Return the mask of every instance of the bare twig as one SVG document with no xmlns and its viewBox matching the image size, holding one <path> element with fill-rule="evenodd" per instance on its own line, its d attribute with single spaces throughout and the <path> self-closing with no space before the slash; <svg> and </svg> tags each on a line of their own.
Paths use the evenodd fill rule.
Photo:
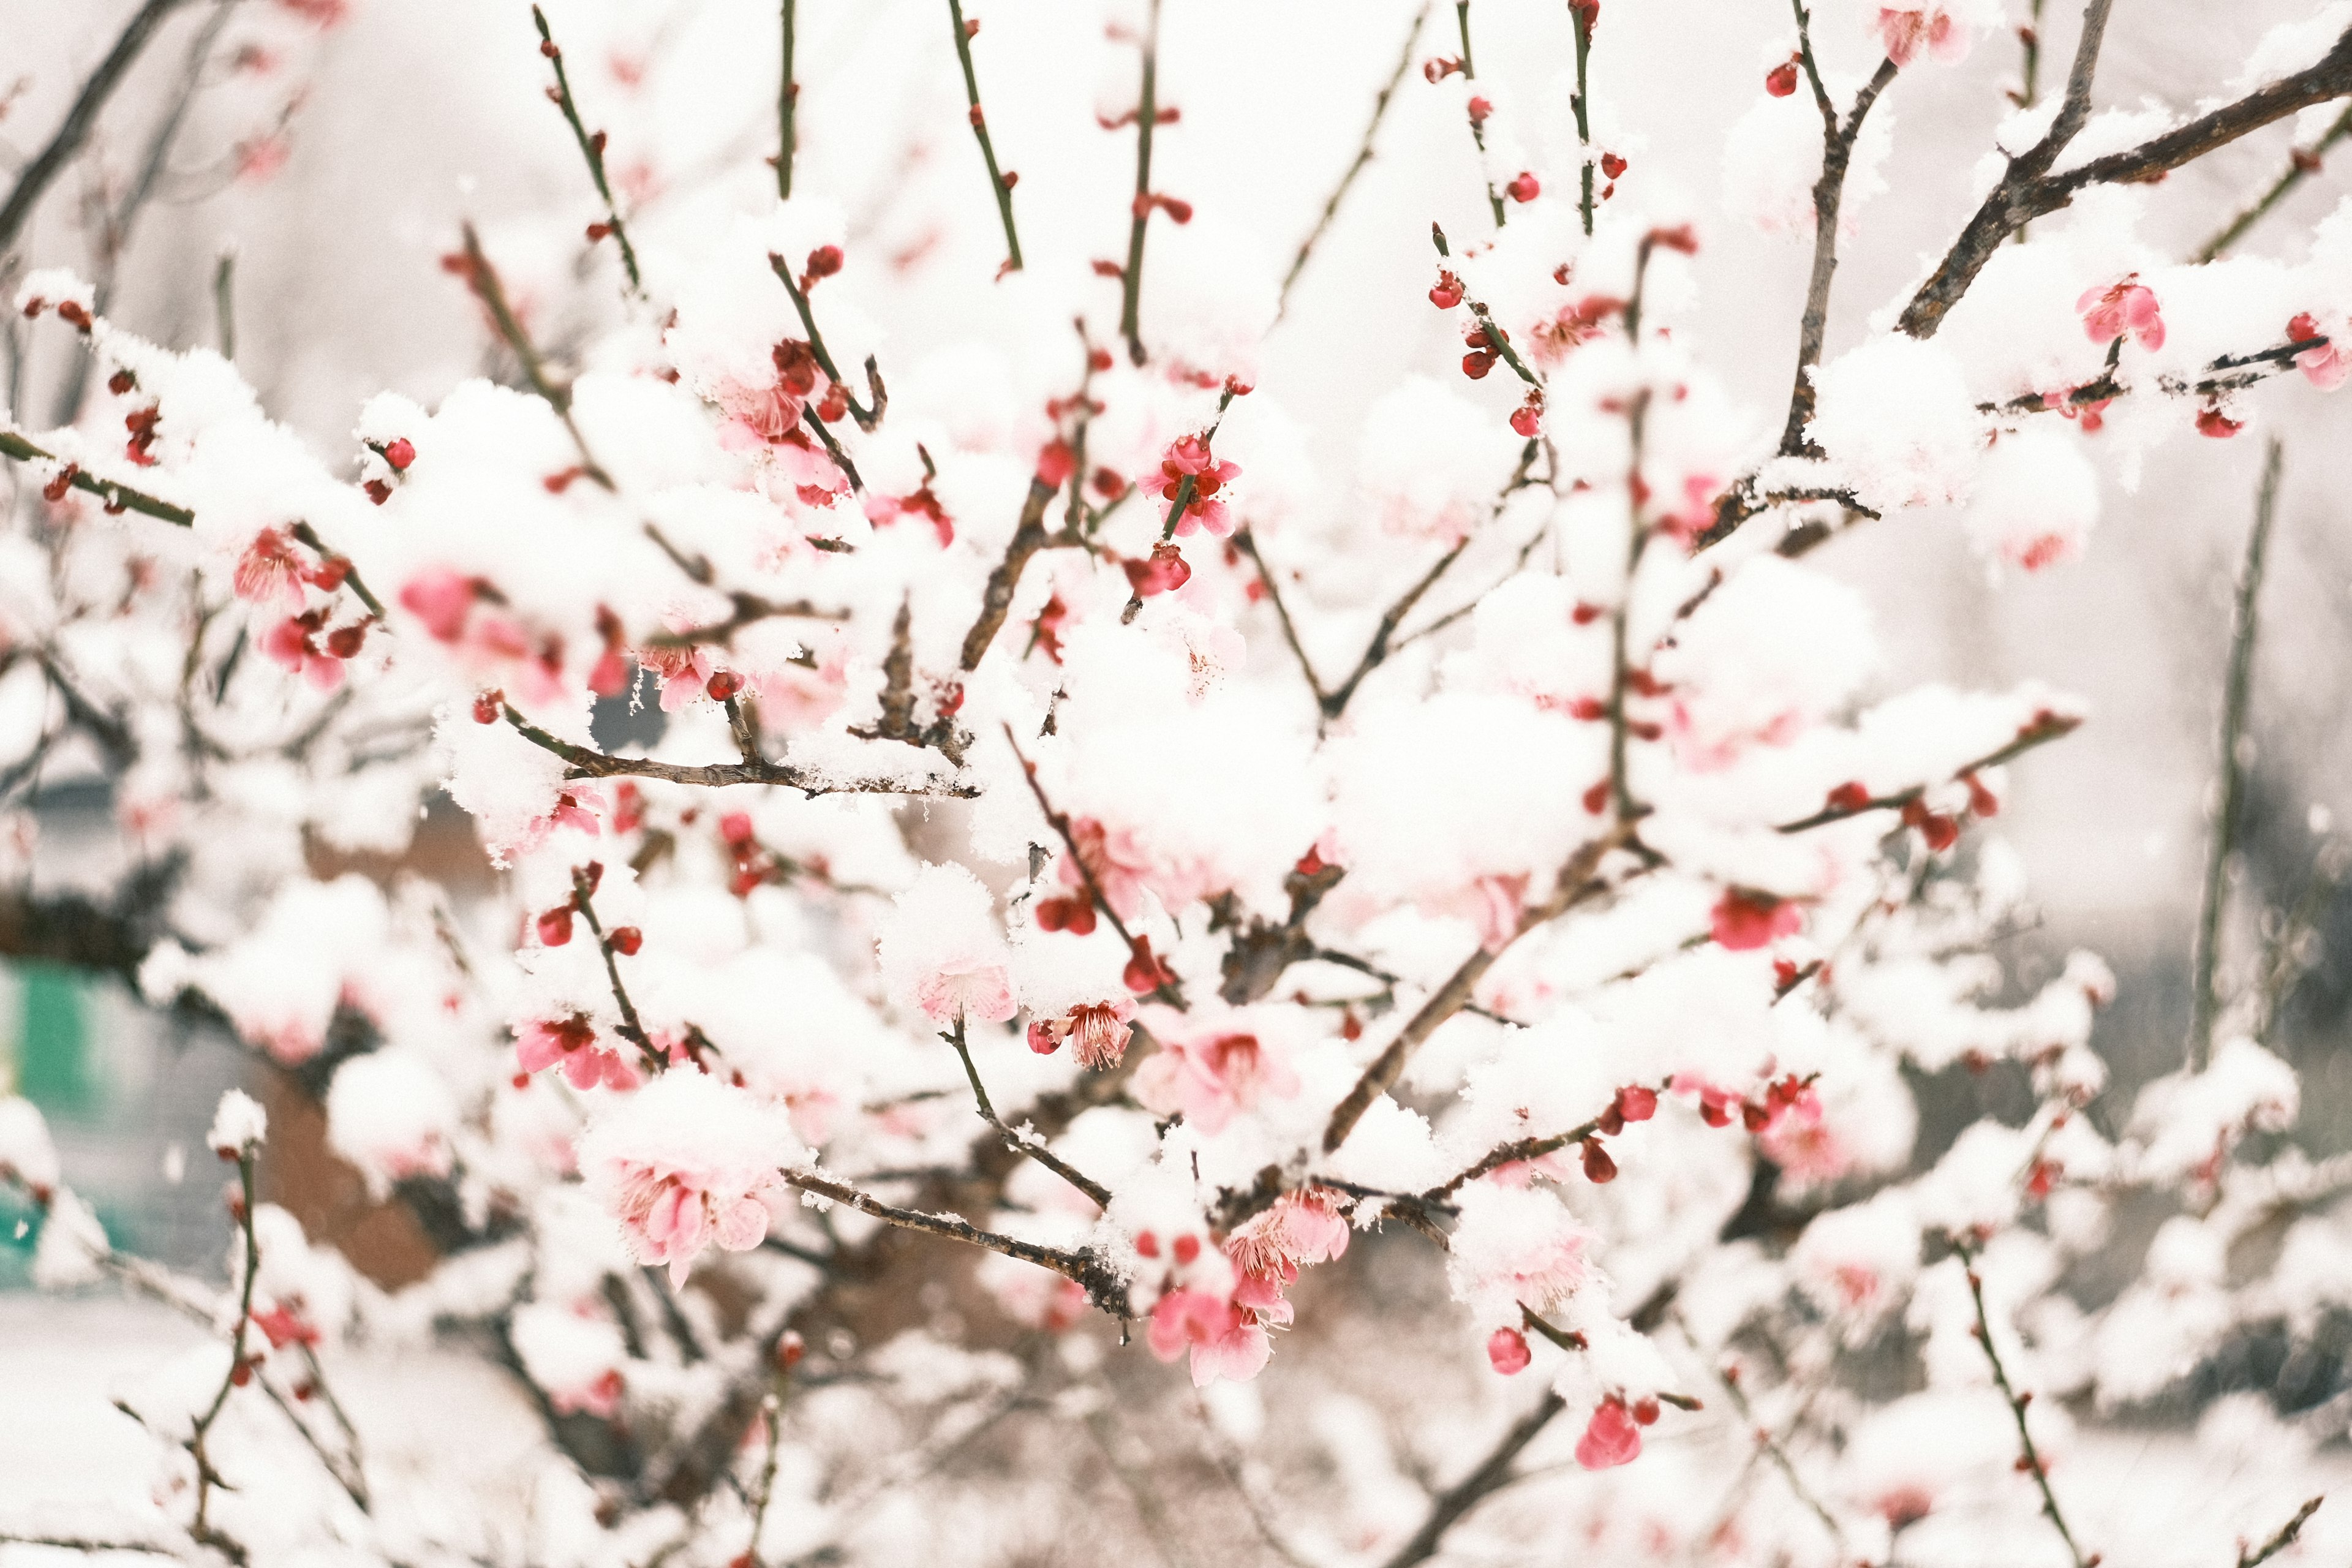
<svg viewBox="0 0 2352 1568">
<path fill-rule="evenodd" d="M 1842 122 L 1815 67 L 1810 32 L 1810 16 L 1802 0 L 1791 0 L 1799 27 L 1800 55 L 1823 121 L 1822 167 L 1812 190 L 1817 226 L 1806 303 L 1801 318 L 1799 354 L 1780 451 L 1782 456 L 1794 456 L 1808 450 L 1805 428 L 1811 416 L 1815 396 L 1812 374 L 1823 353 L 1829 300 L 1837 263 L 1836 250 L 1843 185 L 1864 119 L 1899 69 L 1893 58 L 1884 58 L 1868 82 L 1861 89 Z"/>
<path fill-rule="evenodd" d="M 1001 561 L 991 570 L 983 592 L 981 608 L 961 646 L 961 667 L 966 673 L 976 669 L 1007 618 L 1020 578 L 1029 560 L 1047 542 L 1043 518 L 1056 490 L 1042 478 L 1033 476 L 1016 527 Z"/>
<path fill-rule="evenodd" d="M 2066 735 L 2080 726 L 2081 719 L 2044 710 L 2004 745 L 1956 769 L 1949 778 L 1956 781 L 2006 763 L 2029 751 Z M 1927 786 L 1920 784 L 1886 795 L 1831 804 L 1805 817 L 1778 826 L 1781 834 L 1795 834 L 1873 811 L 1901 808 L 1922 797 Z"/>
<path fill-rule="evenodd" d="M 2318 1510 L 2326 1499 L 2323 1495 L 2310 1498 L 2302 1504 L 2297 1512 L 2259 1549 L 2241 1548 L 2236 1568 L 2255 1568 L 2295 1542 L 2305 1523 Z"/>
<path fill-rule="evenodd" d="M 2283 444 L 2274 437 L 2269 443 L 2258 492 L 2256 509 L 2236 587 L 2232 631 L 2225 681 L 2218 763 L 2219 793 L 2210 839 L 2192 963 L 2191 1020 L 2185 1058 L 2189 1070 L 2200 1070 L 2210 1058 L 2220 1003 L 2217 978 L 2221 922 L 2228 894 L 2228 865 L 2235 846 L 2239 814 L 2245 784 L 2243 745 L 2258 627 L 2258 603 L 2283 467 Z"/>
<path fill-rule="evenodd" d="M 1486 196 L 1494 220 L 1498 229 L 1507 224 L 1507 208 L 1503 196 L 1496 188 L 1488 173 L 1484 167 L 1486 147 L 1482 121 L 1475 114 L 1470 120 L 1470 128 L 1480 159 Z M 1456 0 L 1457 26 L 1461 47 L 1460 70 L 1465 84 L 1475 80 L 1469 20 L 1470 0 Z"/>
<path fill-rule="evenodd" d="M 530 388 L 553 409 L 564 425 L 581 458 L 583 475 L 607 490 L 614 489 L 612 479 L 592 455 L 572 416 L 570 387 L 551 378 L 541 355 L 511 308 L 499 276 L 484 251 L 471 222 L 462 227 L 467 282 L 491 319 L 495 330 L 515 355 Z"/>
<path fill-rule="evenodd" d="M 632 291 L 642 294 L 643 285 L 637 259 L 609 184 L 604 161 L 605 133 L 587 132 L 570 87 L 562 52 L 554 40 L 541 6 L 532 5 L 533 23 L 541 39 L 541 52 L 552 64 L 556 84 L 549 93 L 570 126 L 606 212 L 606 221 L 603 226 L 592 226 L 591 238 L 602 237 L 593 232 L 599 226 L 608 231 L 617 244 Z"/>
<path fill-rule="evenodd" d="M 781 200 L 791 199 L 796 144 L 796 110 L 798 89 L 793 66 L 796 24 L 796 0 L 781 0 L 781 75 L 778 102 L 780 149 L 776 163 L 778 194 Z"/>
<path fill-rule="evenodd" d="M 890 1225 L 960 1241 L 1041 1267 L 1079 1284 L 1097 1305 L 1118 1316 L 1128 1316 L 1125 1283 L 1108 1263 L 1097 1256 L 1043 1246 L 982 1229 L 956 1215 L 927 1213 L 885 1204 L 860 1191 L 813 1171 L 787 1169 L 781 1172 L 782 1181 L 827 1201 L 841 1203 Z"/>
<path fill-rule="evenodd" d="M 1151 153 L 1158 114 L 1156 73 L 1160 0 L 1150 0 L 1147 31 L 1140 46 L 1140 72 L 1137 130 L 1137 172 L 1132 203 L 1129 247 L 1122 273 L 1122 306 L 1120 330 L 1127 342 L 1131 362 L 1139 367 L 1148 358 L 1139 331 L 1140 296 L 1147 227 L 1153 206 L 1150 189 Z"/>
<path fill-rule="evenodd" d="M 67 485 L 98 498 L 110 510 L 132 510 L 184 528 L 194 522 L 193 511 L 115 481 L 87 474 L 76 465 L 66 464 Z M 12 431 L 0 429 L 0 457 L 21 462 L 61 462 L 57 457 Z"/>
<path fill-rule="evenodd" d="M 2032 1395 L 2018 1394 L 2012 1384 L 1994 1341 L 1973 1248 L 1956 1238 L 1953 1246 L 1962 1262 L 1976 1316 L 1976 1336 L 1987 1358 L 1997 1384 L 2011 1411 L 2020 1440 L 2022 1468 L 2033 1477 L 2042 1500 L 2042 1510 L 2061 1536 L 2076 1568 L 2091 1568 L 2063 1516 L 2049 1480 L 2046 1465 L 2039 1454 L 2026 1420 L 2026 1410 Z"/>
<path fill-rule="evenodd" d="M 1412 1568 L 1436 1554 L 1447 1531 L 1482 1500 L 1515 1479 L 1513 1466 L 1520 1454 L 1566 1406 L 1566 1401 L 1556 1392 L 1548 1390 L 1536 1405 L 1504 1433 L 1497 1444 L 1466 1477 L 1432 1500 L 1430 1510 L 1420 1527 L 1386 1563 L 1383 1568 Z"/>
<path fill-rule="evenodd" d="M 967 90 L 970 123 L 983 159 L 1004 231 L 1008 252 L 1005 270 L 1019 271 L 1024 266 L 1012 203 L 1013 177 L 1001 171 L 986 123 L 971 50 L 971 40 L 978 24 L 965 22 L 960 0 L 948 0 L 957 53 Z"/>
<path fill-rule="evenodd" d="M 2260 196 L 2240 212 L 2197 252 L 2194 259 L 2200 263 L 2213 260 L 2237 242 L 2297 187 L 2318 170 L 2326 152 L 2352 132 L 2352 107 L 2346 108 L 2311 147 L 2294 149 L 2287 166 Z"/>
<path fill-rule="evenodd" d="M 811 798 L 828 794 L 892 794 L 971 797 L 978 793 L 972 785 L 957 782 L 912 785 L 890 779 L 834 779 L 784 763 L 768 762 L 682 765 L 646 759 L 615 756 L 562 741 L 507 706 L 503 715 L 525 739 L 568 762 L 567 778 L 647 777 L 677 784 L 713 788 L 743 784 L 774 784 L 799 790 Z"/>
<path fill-rule="evenodd" d="M 1021 1134 L 1004 1122 L 996 1112 L 980 1078 L 966 1040 L 964 1017 L 960 1013 L 952 1031 L 941 1031 L 941 1037 L 956 1050 L 972 1092 L 978 1114 L 998 1131 L 1008 1151 L 1018 1156 L 1032 1159 L 1061 1177 L 1101 1207 L 1108 1208 L 1112 1198 L 1109 1190 L 1056 1156 L 1037 1141 Z"/>
<path fill-rule="evenodd" d="M 1280 286 L 1276 321 L 1283 319 L 1292 289 L 1332 223 L 1356 179 L 1372 158 L 1375 142 L 1394 92 L 1410 70 L 1419 38 L 1436 0 L 1423 0 L 1412 21 L 1394 68 L 1374 100 L 1373 110 L 1353 159 L 1329 195 L 1314 227 L 1300 245 Z"/>
</svg>

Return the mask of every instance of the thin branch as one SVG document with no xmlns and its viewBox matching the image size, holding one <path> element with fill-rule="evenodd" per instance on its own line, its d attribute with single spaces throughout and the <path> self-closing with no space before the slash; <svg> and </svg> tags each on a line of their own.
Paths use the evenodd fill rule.
<svg viewBox="0 0 2352 1568">
<path fill-rule="evenodd" d="M 1566 1406 L 1566 1401 L 1556 1392 L 1548 1390 L 1533 1409 L 1508 1428 L 1488 1455 L 1462 1480 L 1432 1500 L 1430 1510 L 1418 1530 L 1386 1563 L 1383 1568 L 1412 1568 L 1436 1554 L 1450 1529 L 1486 1497 L 1514 1480 L 1513 1466 L 1521 1453 Z"/>
<path fill-rule="evenodd" d="M 570 87 L 562 53 L 554 40 L 541 6 L 533 5 L 531 16 L 541 41 L 541 53 L 551 62 L 556 82 L 550 94 L 570 126 L 607 213 L 604 227 L 617 244 L 632 291 L 642 295 L 643 286 L 637 259 L 611 190 L 604 163 L 605 132 L 590 133 L 584 126 Z M 591 240 L 599 237 L 592 225 Z"/>
<path fill-rule="evenodd" d="M 985 121 L 971 49 L 971 39 L 979 24 L 965 21 L 960 0 L 947 0 L 954 34 L 954 42 L 967 91 L 970 124 L 983 158 L 1004 232 L 1009 257 L 1004 270 L 1020 271 L 1024 266 L 1012 203 L 1013 176 L 1001 171 Z"/>
<path fill-rule="evenodd" d="M 471 222 L 462 226 L 467 283 L 490 317 L 495 329 L 515 355 L 530 389 L 553 409 L 564 424 L 582 459 L 582 474 L 608 491 L 615 488 L 613 480 L 591 453 L 572 414 L 570 387 L 551 378 L 541 357 L 510 306 L 500 278 L 485 253 Z"/>
<path fill-rule="evenodd" d="M 237 1216 L 244 1244 L 237 1314 L 229 1336 L 230 1359 L 228 1368 L 208 1407 L 194 1419 L 186 1447 L 198 1474 L 195 1512 L 188 1531 L 194 1540 L 221 1551 L 241 1565 L 247 1560 L 246 1549 L 209 1522 L 209 1508 L 213 1489 L 226 1485 L 208 1456 L 207 1439 L 233 1389 L 252 1377 L 244 1345 L 251 1328 L 254 1293 L 260 1263 L 256 1220 L 255 1145 L 249 1143 L 235 1151 L 240 1202 Z"/>
<path fill-rule="evenodd" d="M 1100 1206 L 1107 1209 L 1112 1200 L 1109 1190 L 1056 1156 L 1038 1142 L 1013 1130 L 998 1116 L 980 1078 L 966 1040 L 964 1017 L 959 1013 L 954 1028 L 940 1035 L 956 1051 L 961 1063 L 975 1100 L 977 1113 L 999 1132 L 1008 1151 L 1020 1157 L 1031 1158 L 1071 1184 Z"/>
<path fill-rule="evenodd" d="M 1482 176 L 1485 180 L 1486 192 L 1494 220 L 1498 229 L 1506 226 L 1507 219 L 1505 201 L 1493 184 L 1490 174 L 1485 167 L 1486 147 L 1481 121 L 1474 115 L 1470 120 L 1470 129 L 1480 157 Z M 1460 70 L 1465 84 L 1475 80 L 1469 20 L 1470 0 L 1456 0 L 1457 25 L 1461 47 Z"/>
<path fill-rule="evenodd" d="M 1542 903 L 1524 910 L 1514 931 L 1498 948 L 1481 947 L 1464 961 L 1366 1069 L 1353 1088 L 1332 1110 L 1320 1144 L 1325 1154 L 1338 1151 L 1367 1110 L 1397 1081 L 1412 1054 L 1444 1023 L 1464 1009 L 1479 982 L 1513 942 L 1602 891 L 1607 885 L 1594 875 L 1606 854 L 1629 841 L 1630 828 L 1622 823 L 1580 847 L 1561 868 L 1551 894 Z"/>
<path fill-rule="evenodd" d="M 5 203 L 0 203 L 0 254 L 12 249 L 44 193 L 72 160 L 91 132 L 104 106 L 153 37 L 160 25 L 184 0 L 145 0 L 117 38 L 111 48 L 85 81 L 54 136 L 21 171 Z"/>
<path fill-rule="evenodd" d="M 1995 1343 L 1973 1249 L 1956 1238 L 1953 1246 L 1962 1263 L 1976 1317 L 1976 1336 L 1987 1358 L 1999 1390 L 2009 1405 L 2020 1440 L 2022 1468 L 2033 1477 L 2042 1499 L 2042 1510 L 2061 1536 L 2076 1568 L 2091 1568 L 2066 1521 L 2049 1481 L 2046 1465 L 2039 1454 L 2026 1420 L 2026 1408 L 2032 1395 L 2017 1394 Z"/>
<path fill-rule="evenodd" d="M 1860 90 L 1841 123 L 1815 68 L 1810 35 L 1810 16 L 1801 0 L 1792 0 L 1799 26 L 1800 53 L 1823 119 L 1822 166 L 1812 193 L 1816 216 L 1814 250 L 1805 305 L 1801 318 L 1798 358 L 1780 451 L 1783 457 L 1800 455 L 1810 449 L 1805 431 L 1816 400 L 1811 373 L 1821 361 L 1824 347 L 1829 301 L 1837 263 L 1837 243 L 1843 186 L 1864 120 L 1879 97 L 1895 79 L 1899 68 L 1892 58 L 1884 58 L 1868 82 Z"/>
<path fill-rule="evenodd" d="M 2320 61 L 2130 149 L 2094 159 L 2059 174 L 2049 171 L 2088 116 L 2091 77 L 2112 0 L 2087 0 L 2082 40 L 2061 110 L 2042 141 L 2018 156 L 1903 312 L 1897 329 L 1914 337 L 1930 337 L 2009 233 L 2032 219 L 2066 206 L 2079 191 L 2093 184 L 2148 182 L 2301 109 L 2352 93 L 2352 30 L 2347 30 Z"/>
<path fill-rule="evenodd" d="M 778 102 L 780 150 L 776 163 L 779 200 L 791 199 L 796 144 L 796 111 L 798 85 L 794 79 L 794 52 L 797 0 L 781 0 L 781 78 Z"/>
<path fill-rule="evenodd" d="M 1415 15 L 1393 70 L 1376 96 L 1373 110 L 1352 161 L 1329 195 L 1314 227 L 1301 244 L 1280 286 L 1276 322 L 1284 319 L 1291 291 L 1334 220 L 1355 181 L 1372 158 L 1375 141 L 1395 91 L 1411 68 L 1419 37 L 1437 0 L 1424 0 Z"/>
<path fill-rule="evenodd" d="M 2210 1057 L 2213 1031 L 2220 1008 L 2217 978 L 2221 922 L 2227 900 L 2229 861 L 2235 846 L 2245 771 L 2242 756 L 2258 629 L 2258 605 L 2283 467 L 2283 444 L 2274 437 L 2269 444 L 2258 491 L 2256 509 L 2236 587 L 2232 631 L 2225 681 L 2218 765 L 2220 788 L 2211 831 L 2194 946 L 2190 1023 L 2186 1056 L 2189 1070 L 2200 1070 Z"/>
<path fill-rule="evenodd" d="M 2044 710 L 2001 747 L 1963 764 L 1948 776 L 1955 783 L 1970 774 L 2000 765 L 2031 750 L 2071 733 L 2082 721 L 2079 718 Z M 1916 784 L 1890 795 L 1831 804 L 1805 817 L 1778 826 L 1777 832 L 1791 835 L 1874 811 L 1901 808 L 1923 797 L 1928 785 Z"/>
<path fill-rule="evenodd" d="M 194 514 L 191 510 L 115 481 L 93 476 L 9 430 L 0 430 L 0 457 L 21 462 L 63 463 L 66 485 L 98 498 L 110 511 L 132 510 L 183 528 L 193 524 Z"/>
<path fill-rule="evenodd" d="M 782 283 L 793 303 L 807 335 L 813 356 L 830 381 L 840 386 L 851 416 L 861 430 L 871 431 L 878 426 L 887 404 L 887 394 L 880 376 L 877 359 L 869 353 L 864 366 L 872 401 L 870 405 L 860 405 L 848 387 L 821 335 L 809 302 L 806 282 L 793 279 L 790 264 L 779 253 L 770 252 L 770 267 Z"/>
<path fill-rule="evenodd" d="M 1034 765 L 1024 756 L 1009 724 L 1003 727 L 1005 737 L 1045 818 L 1061 839 L 1071 861 L 1077 868 L 1091 900 L 1111 924 L 1131 954 L 1138 952 L 1139 942 L 1104 891 L 1095 870 L 1079 849 L 1069 816 L 1053 806 L 1036 775 Z M 1153 994 L 1181 1010 L 1186 1006 L 1179 984 L 1171 976 L 1158 986 Z"/>
<path fill-rule="evenodd" d="M 2323 1495 L 2310 1498 L 2303 1503 L 2296 1513 L 2257 1551 L 2242 1547 L 2236 1568 L 2255 1568 L 2295 1542 L 2305 1523 L 2318 1510 L 2326 1499 Z"/>
<path fill-rule="evenodd" d="M 1839 1560 L 1851 1560 L 1844 1528 L 1804 1480 L 1780 1438 L 1759 1419 L 1734 1371 L 1718 1370 L 1717 1377 L 1740 1419 L 1749 1426 L 1759 1448 L 1780 1470 L 1795 1498 L 1810 1510 L 1829 1532 Z"/>
<path fill-rule="evenodd" d="M 1570 100 L 1581 153 L 1580 178 L 1580 216 L 1583 233 L 1589 237 L 1595 232 L 1595 164 L 1592 157 L 1589 107 L 1590 96 L 1588 71 L 1597 7 L 1570 3 L 1570 9 L 1575 46 L 1576 89 Z"/>
<path fill-rule="evenodd" d="M 233 247 L 223 249 L 216 259 L 213 281 L 213 295 L 218 351 L 224 360 L 234 362 L 236 355 L 234 294 L 236 251 Z"/>
<path fill-rule="evenodd" d="M 1158 117 L 1156 64 L 1161 0 L 1150 0 L 1147 33 L 1140 49 L 1140 74 L 1137 123 L 1137 168 L 1127 258 L 1122 272 L 1122 302 L 1120 330 L 1127 342 L 1131 363 L 1139 367 L 1148 358 L 1139 332 L 1140 293 L 1148 223 L 1152 210 L 1150 172 L 1153 138 Z"/>
<path fill-rule="evenodd" d="M 959 782 L 911 784 L 890 779 L 833 779 L 784 763 L 768 762 L 683 765 L 612 755 L 561 740 L 507 705 L 502 710 L 505 718 L 525 739 L 569 763 L 566 778 L 648 777 L 671 783 L 713 788 L 743 784 L 774 784 L 799 790 L 811 798 L 828 794 L 887 794 L 972 798 L 979 793 L 974 786 Z"/>
<path fill-rule="evenodd" d="M 856 1189 L 812 1171 L 786 1169 L 779 1173 L 787 1184 L 828 1201 L 843 1204 L 890 1225 L 962 1242 L 1041 1267 L 1080 1285 L 1098 1306 L 1118 1316 L 1128 1316 L 1125 1283 L 1105 1260 L 1096 1256 L 1047 1247 L 982 1229 L 958 1215 L 934 1214 L 887 1205 Z"/>
<path fill-rule="evenodd" d="M 2200 263 L 2213 260 L 2237 242 L 2304 182 L 2319 170 L 2324 153 L 2352 132 L 2352 107 L 2347 107 L 2311 147 L 2293 149 L 2287 166 L 2262 195 L 2237 215 L 2197 252 L 2194 259 Z"/>
</svg>

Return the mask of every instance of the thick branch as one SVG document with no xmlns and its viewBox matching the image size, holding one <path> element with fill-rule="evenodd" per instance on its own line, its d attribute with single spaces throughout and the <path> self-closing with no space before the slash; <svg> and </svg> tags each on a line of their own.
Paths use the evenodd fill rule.
<svg viewBox="0 0 2352 1568">
<path fill-rule="evenodd" d="M 2092 184 L 2147 182 L 2305 108 L 2352 93 L 2352 30 L 2348 30 L 2319 62 L 2128 150 L 2088 161 L 2060 174 L 2048 173 L 2088 113 L 2089 72 L 2111 0 L 2092 0 L 2086 10 L 2084 47 L 2077 55 L 2065 104 L 2048 135 L 2018 157 L 1904 311 L 1897 329 L 1916 337 L 1931 337 L 2002 241 L 2023 224 L 2069 205 L 2074 195 Z"/>
</svg>

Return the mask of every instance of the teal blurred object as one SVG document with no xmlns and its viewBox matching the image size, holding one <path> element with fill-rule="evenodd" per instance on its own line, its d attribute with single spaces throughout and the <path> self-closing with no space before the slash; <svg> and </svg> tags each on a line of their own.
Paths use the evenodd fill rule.
<svg viewBox="0 0 2352 1568">
<path fill-rule="evenodd" d="M 85 1120 L 103 1110 L 103 1089 L 91 1059 L 87 982 L 76 971 L 58 965 L 28 962 L 15 966 L 21 987 L 15 1068 L 16 1090 L 52 1118 Z"/>
</svg>

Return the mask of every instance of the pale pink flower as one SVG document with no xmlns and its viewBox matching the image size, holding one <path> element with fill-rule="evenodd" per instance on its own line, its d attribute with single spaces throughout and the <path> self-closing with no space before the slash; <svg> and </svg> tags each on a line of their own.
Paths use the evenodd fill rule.
<svg viewBox="0 0 2352 1568">
<path fill-rule="evenodd" d="M 1223 1130 L 1235 1112 L 1254 1110 L 1263 1098 L 1288 1098 L 1299 1092 L 1300 1079 L 1283 1058 L 1255 1033 L 1210 1031 L 1192 1037 L 1163 1037 L 1161 1049 L 1139 1067 L 1134 1082 L 1137 1098 L 1162 1116 L 1181 1111 L 1193 1126 L 1212 1136 Z"/>
<path fill-rule="evenodd" d="M 1065 854 L 1060 859 L 1056 872 L 1065 886 L 1085 888 L 1088 872 L 1109 907 L 1124 920 L 1135 920 L 1142 910 L 1144 891 L 1153 863 L 1143 837 L 1129 827 L 1110 827 L 1094 817 L 1078 817 L 1072 823 L 1071 837 L 1076 847 L 1076 858 Z"/>
<path fill-rule="evenodd" d="M 1153 1310 L 1147 1340 L 1156 1358 L 1170 1363 L 1189 1350 L 1191 1376 L 1198 1387 L 1221 1378 L 1242 1383 L 1255 1377 L 1271 1356 L 1270 1338 L 1251 1312 L 1231 1300 L 1202 1289 L 1174 1289 L 1162 1296 Z"/>
<path fill-rule="evenodd" d="M 399 592 L 399 604 L 424 622 L 429 633 L 439 641 L 455 643 L 459 637 L 483 584 L 447 567 L 429 568 L 411 578 Z"/>
<path fill-rule="evenodd" d="M 1289 1283 L 1296 1280 L 1298 1267 L 1338 1258 L 1345 1252 L 1350 1237 L 1347 1220 L 1338 1212 L 1334 1194 L 1322 1188 L 1310 1188 L 1284 1194 L 1272 1207 L 1250 1219 L 1232 1234 L 1225 1246 L 1228 1258 L 1245 1277 Z"/>
<path fill-rule="evenodd" d="M 753 1193 L 715 1190 L 711 1174 L 687 1168 L 620 1161 L 613 1205 L 634 1255 L 645 1265 L 667 1264 L 673 1285 L 684 1283 L 695 1257 L 709 1240 L 730 1251 L 748 1251 L 761 1245 L 770 1220 L 766 1206 Z"/>
<path fill-rule="evenodd" d="M 975 959 L 957 959 L 938 966 L 918 981 L 914 995 L 918 1005 L 926 1015 L 941 1023 L 952 1023 L 961 1017 L 997 1023 L 1013 1017 L 1017 1009 L 1009 973 L 1003 964 Z"/>
<path fill-rule="evenodd" d="M 1813 1089 L 1804 1088 L 1778 1109 L 1768 1127 L 1759 1136 L 1759 1147 L 1794 1182 L 1807 1185 L 1833 1182 L 1852 1165 L 1852 1152 L 1825 1120 L 1821 1103 Z"/>
<path fill-rule="evenodd" d="M 2157 296 L 2152 289 L 2137 282 L 2136 272 L 2104 289 L 2095 286 L 2078 299 L 2077 309 L 2090 340 L 2105 344 L 2129 334 L 2142 348 L 2152 352 L 2161 348 L 2167 337 Z"/>
</svg>

